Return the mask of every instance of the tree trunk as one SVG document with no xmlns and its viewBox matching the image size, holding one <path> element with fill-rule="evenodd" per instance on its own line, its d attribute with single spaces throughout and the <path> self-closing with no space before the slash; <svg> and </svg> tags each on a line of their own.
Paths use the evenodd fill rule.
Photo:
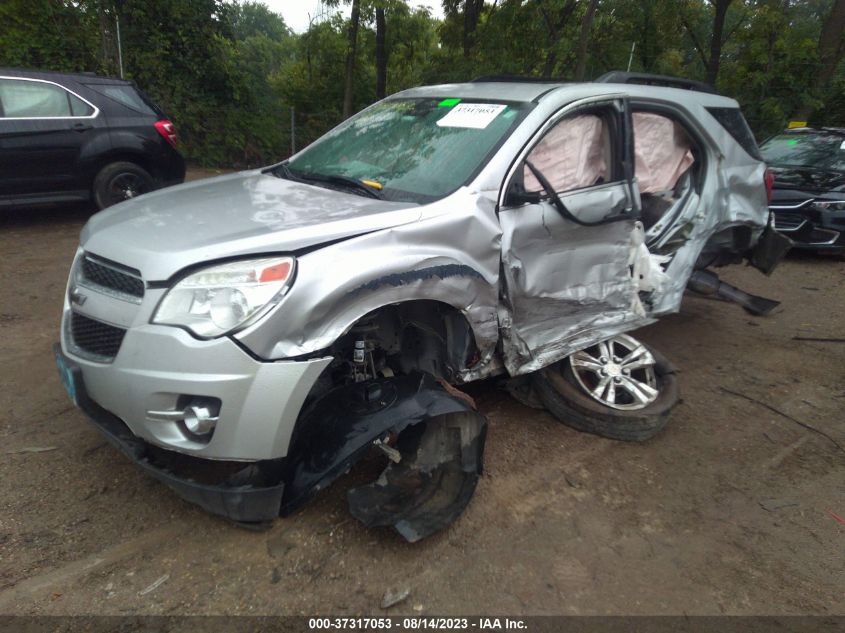
<svg viewBox="0 0 845 633">
<path fill-rule="evenodd" d="M 821 65 L 820 71 L 816 76 L 816 87 L 826 86 L 832 79 L 839 63 L 845 55 L 845 0 L 836 0 L 827 19 L 823 25 L 818 48 Z"/>
<path fill-rule="evenodd" d="M 636 53 L 641 65 L 643 71 L 647 73 L 653 72 L 660 53 L 660 46 L 659 42 L 663 39 L 661 33 L 655 33 L 655 20 L 656 0 L 641 0 L 640 4 L 641 10 L 639 14 L 639 36 L 636 41 Z"/>
<path fill-rule="evenodd" d="M 586 74 L 587 51 L 589 43 L 593 21 L 599 0 L 590 0 L 581 24 L 577 52 L 575 75 L 575 81 L 583 81 Z"/>
<path fill-rule="evenodd" d="M 558 46 L 563 34 L 563 28 L 571 16 L 576 6 L 577 0 L 568 0 L 559 10 L 555 17 L 551 15 L 546 4 L 542 1 L 538 3 L 542 17 L 547 28 L 546 49 L 546 56 L 541 78 L 550 79 L 557 63 L 558 51 Z"/>
<path fill-rule="evenodd" d="M 839 64 L 845 56 L 845 0 L 836 0 L 833 5 L 829 14 L 823 25 L 818 46 L 819 68 L 815 73 L 810 86 L 810 93 L 816 95 L 821 94 L 833 78 Z M 808 105 L 798 110 L 792 117 L 797 120 L 806 121 L 815 113 L 815 107 Z"/>
<path fill-rule="evenodd" d="M 114 16 L 108 13 L 101 3 L 98 7 L 98 16 L 101 35 L 102 47 L 102 64 L 108 74 L 118 75 L 119 62 L 115 38 L 114 33 Z"/>
<path fill-rule="evenodd" d="M 469 58 L 473 46 L 475 33 L 483 6 L 485 0 L 465 0 L 464 5 L 464 20 L 463 43 L 463 53 L 465 58 Z"/>
<path fill-rule="evenodd" d="M 720 67 L 725 22 L 728 9 L 733 0 L 715 0 L 714 4 L 715 8 L 715 12 L 711 37 L 709 58 L 706 69 L 705 81 L 715 87 Z"/>
<path fill-rule="evenodd" d="M 383 99 L 386 95 L 386 87 L 387 65 L 388 59 L 385 44 L 386 31 L 385 12 L 384 7 L 376 7 L 376 49 L 375 53 L 376 69 L 376 95 L 377 99 Z"/>
<path fill-rule="evenodd" d="M 343 115 L 344 119 L 351 116 L 353 108 L 353 96 L 354 76 L 357 45 L 357 40 L 360 18 L 360 0 L 353 0 L 348 35 L 348 46 L 346 63 L 344 96 L 343 107 Z"/>
<path fill-rule="evenodd" d="M 555 67 L 557 62 L 557 52 L 556 47 L 558 39 L 551 43 L 546 55 L 546 57 L 541 77 L 544 79 L 551 79 Z"/>
</svg>

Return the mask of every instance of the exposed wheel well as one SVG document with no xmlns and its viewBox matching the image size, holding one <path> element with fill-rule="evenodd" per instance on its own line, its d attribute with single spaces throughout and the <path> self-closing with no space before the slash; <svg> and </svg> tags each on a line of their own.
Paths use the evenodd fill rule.
<svg viewBox="0 0 845 633">
<path fill-rule="evenodd" d="M 311 403 L 332 388 L 381 376 L 404 375 L 416 371 L 424 372 L 450 383 L 460 382 L 460 372 L 478 360 L 479 354 L 472 328 L 465 316 L 453 306 L 433 300 L 419 300 L 384 306 L 361 317 L 327 350 L 334 358 L 315 384 L 308 398 Z"/>
</svg>

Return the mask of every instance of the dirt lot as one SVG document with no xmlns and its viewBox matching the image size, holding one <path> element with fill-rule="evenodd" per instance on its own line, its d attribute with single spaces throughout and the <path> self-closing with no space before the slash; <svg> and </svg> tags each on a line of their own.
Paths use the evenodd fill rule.
<svg viewBox="0 0 845 633">
<path fill-rule="evenodd" d="M 470 389 L 490 421 L 485 474 L 469 509 L 449 531 L 412 546 L 390 530 L 365 530 L 346 513 L 344 493 L 354 475 L 339 481 L 304 510 L 259 534 L 236 528 L 193 507 L 144 475 L 111 447 L 70 403 L 61 387 L 50 348 L 56 338 L 67 271 L 87 209 L 41 209 L 0 215 L 0 412 L 0 613 L 7 614 L 360 614 L 379 613 L 383 593 L 407 588 L 411 595 L 389 613 L 476 614 L 845 614 L 845 525 L 836 517 L 845 517 L 845 343 L 794 341 L 793 336 L 845 337 L 845 262 L 817 257 L 790 257 L 770 280 L 750 269 L 735 268 L 722 275 L 743 287 L 784 302 L 770 318 L 752 318 L 735 305 L 687 296 L 681 312 L 639 333 L 679 366 L 683 400 L 664 434 L 643 445 L 624 444 L 574 432 L 545 414 L 515 403 L 491 381 Z M 784 415 L 723 389 L 742 394 L 782 411 Z"/>
</svg>

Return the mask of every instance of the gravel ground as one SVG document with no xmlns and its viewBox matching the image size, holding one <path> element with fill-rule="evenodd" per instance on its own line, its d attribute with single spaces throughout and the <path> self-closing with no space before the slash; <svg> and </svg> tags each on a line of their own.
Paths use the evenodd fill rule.
<svg viewBox="0 0 845 633">
<path fill-rule="evenodd" d="M 677 364 L 683 400 L 663 434 L 644 444 L 625 444 L 575 432 L 546 414 L 517 404 L 491 380 L 469 387 L 490 424 L 485 460 L 487 469 L 469 509 L 448 531 L 411 546 L 390 530 L 366 530 L 347 514 L 343 493 L 362 473 L 342 478 L 305 509 L 258 534 L 234 527 L 178 499 L 109 446 L 65 397 L 49 347 L 56 338 L 67 272 L 88 208 L 0 211 L 0 384 L 0 614 L 713 614 L 845 614 L 845 431 L 841 411 L 845 401 L 845 262 L 824 257 L 792 256 L 769 278 L 742 266 L 725 271 L 723 277 L 748 290 L 783 301 L 771 316 L 757 319 L 722 301 L 687 296 L 681 312 L 637 333 Z M 386 612 L 379 607 L 385 592 L 409 590 L 409 597 Z M 837 342 L 798 341 L 795 336 L 841 339 Z"/>
</svg>

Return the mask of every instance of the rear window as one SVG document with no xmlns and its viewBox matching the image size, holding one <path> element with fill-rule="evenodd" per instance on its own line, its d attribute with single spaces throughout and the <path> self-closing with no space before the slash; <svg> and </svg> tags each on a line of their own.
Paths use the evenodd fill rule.
<svg viewBox="0 0 845 633">
<path fill-rule="evenodd" d="M 132 86 L 128 85 L 106 84 L 87 84 L 88 88 L 132 110 L 141 114 L 153 116 L 158 116 L 157 108 L 139 91 Z"/>
<path fill-rule="evenodd" d="M 761 161 L 763 160 L 753 134 L 750 129 L 739 108 L 720 108 L 712 107 L 706 109 L 731 135 L 743 148 L 751 157 Z"/>
</svg>

